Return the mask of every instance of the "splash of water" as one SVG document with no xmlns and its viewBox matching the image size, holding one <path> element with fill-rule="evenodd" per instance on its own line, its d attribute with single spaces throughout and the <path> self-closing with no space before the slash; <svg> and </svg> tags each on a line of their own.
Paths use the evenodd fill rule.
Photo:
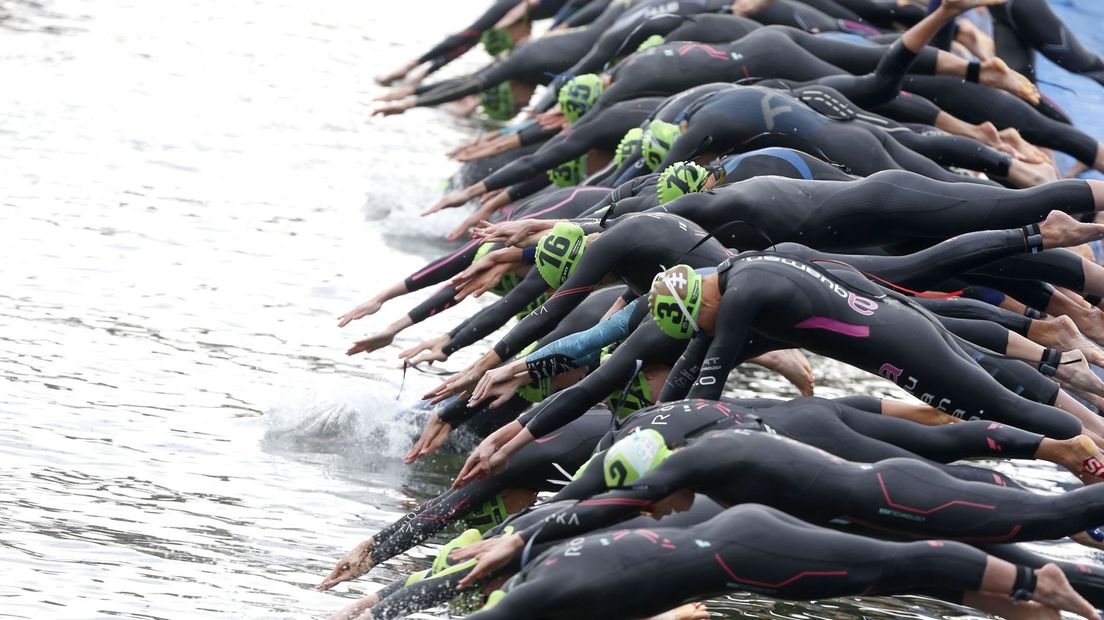
<svg viewBox="0 0 1104 620">
<path fill-rule="evenodd" d="M 413 396 L 395 400 L 395 385 L 369 380 L 353 383 L 344 378 L 318 381 L 312 385 L 290 387 L 273 399 L 273 403 L 266 409 L 265 418 L 268 427 L 263 440 L 266 447 L 296 451 L 314 451 L 338 454 L 345 457 L 372 462 L 400 458 L 411 445 L 421 426 L 421 416 L 409 414 L 416 403 Z"/>
</svg>

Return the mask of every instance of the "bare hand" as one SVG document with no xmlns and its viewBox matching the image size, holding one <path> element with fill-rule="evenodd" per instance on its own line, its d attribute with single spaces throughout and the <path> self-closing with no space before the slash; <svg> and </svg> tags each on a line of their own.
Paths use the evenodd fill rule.
<svg viewBox="0 0 1104 620">
<path fill-rule="evenodd" d="M 451 377 L 433 390 L 422 396 L 423 399 L 431 399 L 431 404 L 439 403 L 452 395 L 464 393 L 475 384 L 485 371 L 497 364 L 497 355 L 493 355 L 489 358 L 482 358 L 463 371 Z"/>
<path fill-rule="evenodd" d="M 379 106 L 373 110 L 372 115 L 375 116 L 388 116 L 402 113 L 411 108 L 414 107 L 414 99 L 408 99 L 406 100 L 400 101 L 385 105 Z"/>
<path fill-rule="evenodd" d="M 453 488 L 459 488 L 474 480 L 493 475 L 504 469 L 507 463 L 507 456 L 501 448 L 526 428 L 519 422 L 515 421 L 505 425 L 484 439 L 468 458 L 453 484 Z"/>
<path fill-rule="evenodd" d="M 390 102 L 402 100 L 413 95 L 415 90 L 414 87 L 406 86 L 402 87 L 397 87 L 390 90 L 385 93 L 374 98 L 373 100 L 379 102 Z"/>
<path fill-rule="evenodd" d="M 558 129 L 567 125 L 567 119 L 559 108 L 555 107 L 550 110 L 537 115 L 535 118 L 536 122 L 545 130 Z"/>
<path fill-rule="evenodd" d="M 343 328 L 351 322 L 373 314 L 381 308 L 382 304 L 374 298 L 359 305 L 340 317 L 338 327 Z"/>
<path fill-rule="evenodd" d="M 327 590 L 340 583 L 354 579 L 368 572 L 374 565 L 370 557 L 370 553 L 375 546 L 375 540 L 370 538 L 359 544 L 339 561 L 333 570 L 316 588 L 321 591 Z"/>
<path fill-rule="evenodd" d="M 437 337 L 427 340 L 401 352 L 398 358 L 407 360 L 409 365 L 413 366 L 424 362 L 446 361 L 449 357 L 443 352 L 443 348 L 451 339 L 448 334 L 443 334 Z"/>
<path fill-rule="evenodd" d="M 456 207 L 462 205 L 472 198 L 465 191 L 461 191 L 446 196 L 442 198 L 430 208 L 422 212 L 421 215 L 424 216 L 434 213 L 443 209 Z"/>
<path fill-rule="evenodd" d="M 478 542 L 463 548 L 454 550 L 449 557 L 454 561 L 460 561 L 472 558 L 478 558 L 478 563 L 458 584 L 456 589 L 463 589 L 486 577 L 495 570 L 503 566 L 519 551 L 524 547 L 524 541 L 517 534 Z"/>
<path fill-rule="evenodd" d="M 483 375 L 474 390 L 468 406 L 475 407 L 489 398 L 495 398 L 490 405 L 491 409 L 502 405 L 514 395 L 518 388 L 531 382 L 531 377 L 524 371 L 516 372 L 511 364 L 494 369 Z"/>
<path fill-rule="evenodd" d="M 541 233 L 552 228 L 556 224 L 555 220 L 522 219 L 513 221 L 492 224 L 488 223 L 484 226 L 475 229 L 473 236 L 480 237 L 486 242 L 500 242 L 508 246 L 515 246 L 537 233 Z"/>
<path fill-rule="evenodd" d="M 375 78 L 376 82 L 382 85 L 389 85 L 395 81 L 404 77 L 413 69 L 418 65 L 417 60 L 408 62 L 389 73 L 380 75 Z"/>
<path fill-rule="evenodd" d="M 370 352 L 381 348 L 390 345 L 394 338 L 394 334 L 387 332 L 382 332 L 374 334 L 356 342 L 346 351 L 346 355 L 351 356 L 363 352 Z"/>
<path fill-rule="evenodd" d="M 517 267 L 511 264 L 497 263 L 476 276 L 456 285 L 458 293 L 453 297 L 458 303 L 470 296 L 478 297 L 495 287 L 506 273 L 511 271 Z"/>
<path fill-rule="evenodd" d="M 430 417 L 426 424 L 420 437 L 404 457 L 404 463 L 409 464 L 424 456 L 431 454 L 442 446 L 447 440 L 452 428 L 451 424 L 441 421 L 435 412 Z"/>
</svg>

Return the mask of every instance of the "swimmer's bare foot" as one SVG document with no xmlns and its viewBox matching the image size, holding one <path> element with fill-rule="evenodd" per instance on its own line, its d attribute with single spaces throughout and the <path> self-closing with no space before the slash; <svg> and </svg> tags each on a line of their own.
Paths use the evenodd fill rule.
<svg viewBox="0 0 1104 620">
<path fill-rule="evenodd" d="M 1033 144 L 1027 141 L 1016 128 L 1009 127 L 999 131 L 998 136 L 1002 143 L 1012 149 L 1011 153 L 1018 158 L 1029 163 L 1049 164 L 1053 163 L 1046 153 Z M 991 123 L 985 122 L 991 126 Z"/>
<path fill-rule="evenodd" d="M 348 554 L 341 558 L 328 576 L 315 588 L 320 591 L 325 591 L 340 583 L 352 580 L 368 572 L 374 565 L 370 555 L 375 546 L 375 542 L 372 537 L 356 545 Z"/>
<path fill-rule="evenodd" d="M 1047 606 L 1079 615 L 1091 620 L 1100 620 L 1100 616 L 1094 607 L 1071 586 L 1065 575 L 1058 566 L 1053 563 L 1049 563 L 1034 571 L 1037 579 L 1033 600 Z"/>
<path fill-rule="evenodd" d="M 1091 340 L 1097 342 L 1104 342 L 1104 312 L 1097 308 L 1092 308 L 1084 309 L 1071 312 L 1067 315 L 1071 318 L 1078 329 L 1083 334 Z"/>
<path fill-rule="evenodd" d="M 1034 187 L 1058 180 L 1057 169 L 1052 165 L 1045 163 L 1032 164 L 1015 158 L 1010 163 L 1007 180 L 1017 188 L 1022 189 Z"/>
<path fill-rule="evenodd" d="M 1067 386 L 1083 396 L 1094 395 L 1098 397 L 1104 397 L 1104 383 L 1090 368 L 1083 355 L 1078 351 L 1063 353 L 1061 362 L 1058 367 L 1055 377 L 1063 386 Z"/>
<path fill-rule="evenodd" d="M 1027 77 L 1013 70 L 999 57 L 995 57 L 981 63 L 979 78 L 981 84 L 1006 91 L 1027 101 L 1033 105 L 1037 105 L 1040 100 L 1040 93 Z"/>
<path fill-rule="evenodd" d="M 813 374 L 811 365 L 807 357 L 799 349 L 789 349 L 769 352 L 747 361 L 764 367 L 779 373 L 797 387 L 803 396 L 812 396 L 815 388 L 815 378 Z"/>
<path fill-rule="evenodd" d="M 707 620 L 711 617 L 705 604 L 698 602 L 686 604 L 658 615 L 650 617 L 646 620 Z"/>
<path fill-rule="evenodd" d="M 1041 442 L 1040 446 L 1035 457 L 1058 464 L 1065 468 L 1087 485 L 1104 481 L 1104 457 L 1091 438 L 1085 435 L 1078 435 L 1068 439 L 1058 440 L 1047 438 Z"/>
<path fill-rule="evenodd" d="M 1084 337 L 1070 317 L 1066 316 L 1057 316 L 1046 319 L 1033 321 L 1029 331 L 1029 336 L 1040 344 L 1063 351 L 1080 351 L 1091 364 L 1104 367 L 1104 351 L 1088 339 Z"/>
<path fill-rule="evenodd" d="M 1104 239 L 1104 224 L 1087 223 L 1081 222 L 1064 212 L 1055 210 L 1050 212 L 1046 218 L 1039 226 L 1045 248 L 1057 248 L 1074 246 L 1096 240 Z"/>
<path fill-rule="evenodd" d="M 329 616 L 327 620 L 354 620 L 371 619 L 371 614 L 370 609 L 376 605 L 380 600 L 378 594 L 374 593 L 362 598 Z"/>
<path fill-rule="evenodd" d="M 363 352 L 370 352 L 381 348 L 391 344 L 396 334 L 385 331 L 374 334 L 356 342 L 346 351 L 346 355 L 351 356 Z"/>
<path fill-rule="evenodd" d="M 971 125 L 972 129 L 970 133 L 970 137 L 996 149 L 1004 151 L 1015 156 L 1015 153 L 1009 152 L 1012 148 L 1008 145 L 1004 145 L 997 128 L 989 120 L 975 125 Z"/>
</svg>

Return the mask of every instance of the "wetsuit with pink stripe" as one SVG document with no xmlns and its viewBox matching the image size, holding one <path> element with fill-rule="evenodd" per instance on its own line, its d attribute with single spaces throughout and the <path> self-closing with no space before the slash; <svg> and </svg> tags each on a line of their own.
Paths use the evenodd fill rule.
<svg viewBox="0 0 1104 620">
<path fill-rule="evenodd" d="M 722 265 L 717 277 L 721 295 L 714 334 L 699 331 L 672 372 L 668 382 L 696 376 L 688 397 L 717 399 L 749 336 L 756 334 L 834 358 L 890 380 L 932 406 L 962 419 L 986 419 L 1000 422 L 1055 438 L 1069 438 L 1081 432 L 1081 424 L 1074 416 L 1053 407 L 1027 400 L 1005 389 L 976 363 L 937 320 L 907 299 L 876 286 L 851 269 L 838 266 L 814 264 L 781 254 L 745 253 Z"/>
<path fill-rule="evenodd" d="M 913 458 L 892 458 L 869 464 L 850 462 L 811 446 L 774 434 L 732 429 L 711 432 L 689 442 L 652 471 L 627 486 L 585 499 L 539 526 L 532 526 L 519 534 L 527 541 L 543 542 L 568 539 L 638 514 L 653 503 L 681 490 L 694 490 L 724 505 L 765 504 L 810 523 L 842 525 L 866 532 L 908 537 L 981 542 L 1010 542 L 1060 538 L 1092 527 L 1104 519 L 1104 487 L 1092 485 L 1054 496 L 992 484 L 966 481 L 951 476 L 932 465 Z"/>
<path fill-rule="evenodd" d="M 469 616 L 472 620 L 535 618 L 546 620 L 579 620 L 650 617 L 688 601 L 745 590 L 783 599 L 806 600 L 852 595 L 926 594 L 958 602 L 963 592 L 978 589 L 989 556 L 962 543 L 892 543 L 833 531 L 809 524 L 762 505 L 732 507 L 706 523 L 685 529 L 627 529 L 581 537 L 537 555 L 503 588 L 508 593 L 496 606 Z"/>
</svg>

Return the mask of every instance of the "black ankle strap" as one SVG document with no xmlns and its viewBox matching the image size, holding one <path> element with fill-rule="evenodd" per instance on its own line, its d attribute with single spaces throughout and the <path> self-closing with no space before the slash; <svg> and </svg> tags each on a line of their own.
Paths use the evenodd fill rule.
<svg viewBox="0 0 1104 620">
<path fill-rule="evenodd" d="M 1030 567 L 1019 565 L 1017 568 L 1017 573 L 1015 581 L 1012 588 L 1012 598 L 1017 601 L 1029 601 L 1033 599 L 1036 586 L 1036 576 L 1034 570 Z"/>
</svg>

